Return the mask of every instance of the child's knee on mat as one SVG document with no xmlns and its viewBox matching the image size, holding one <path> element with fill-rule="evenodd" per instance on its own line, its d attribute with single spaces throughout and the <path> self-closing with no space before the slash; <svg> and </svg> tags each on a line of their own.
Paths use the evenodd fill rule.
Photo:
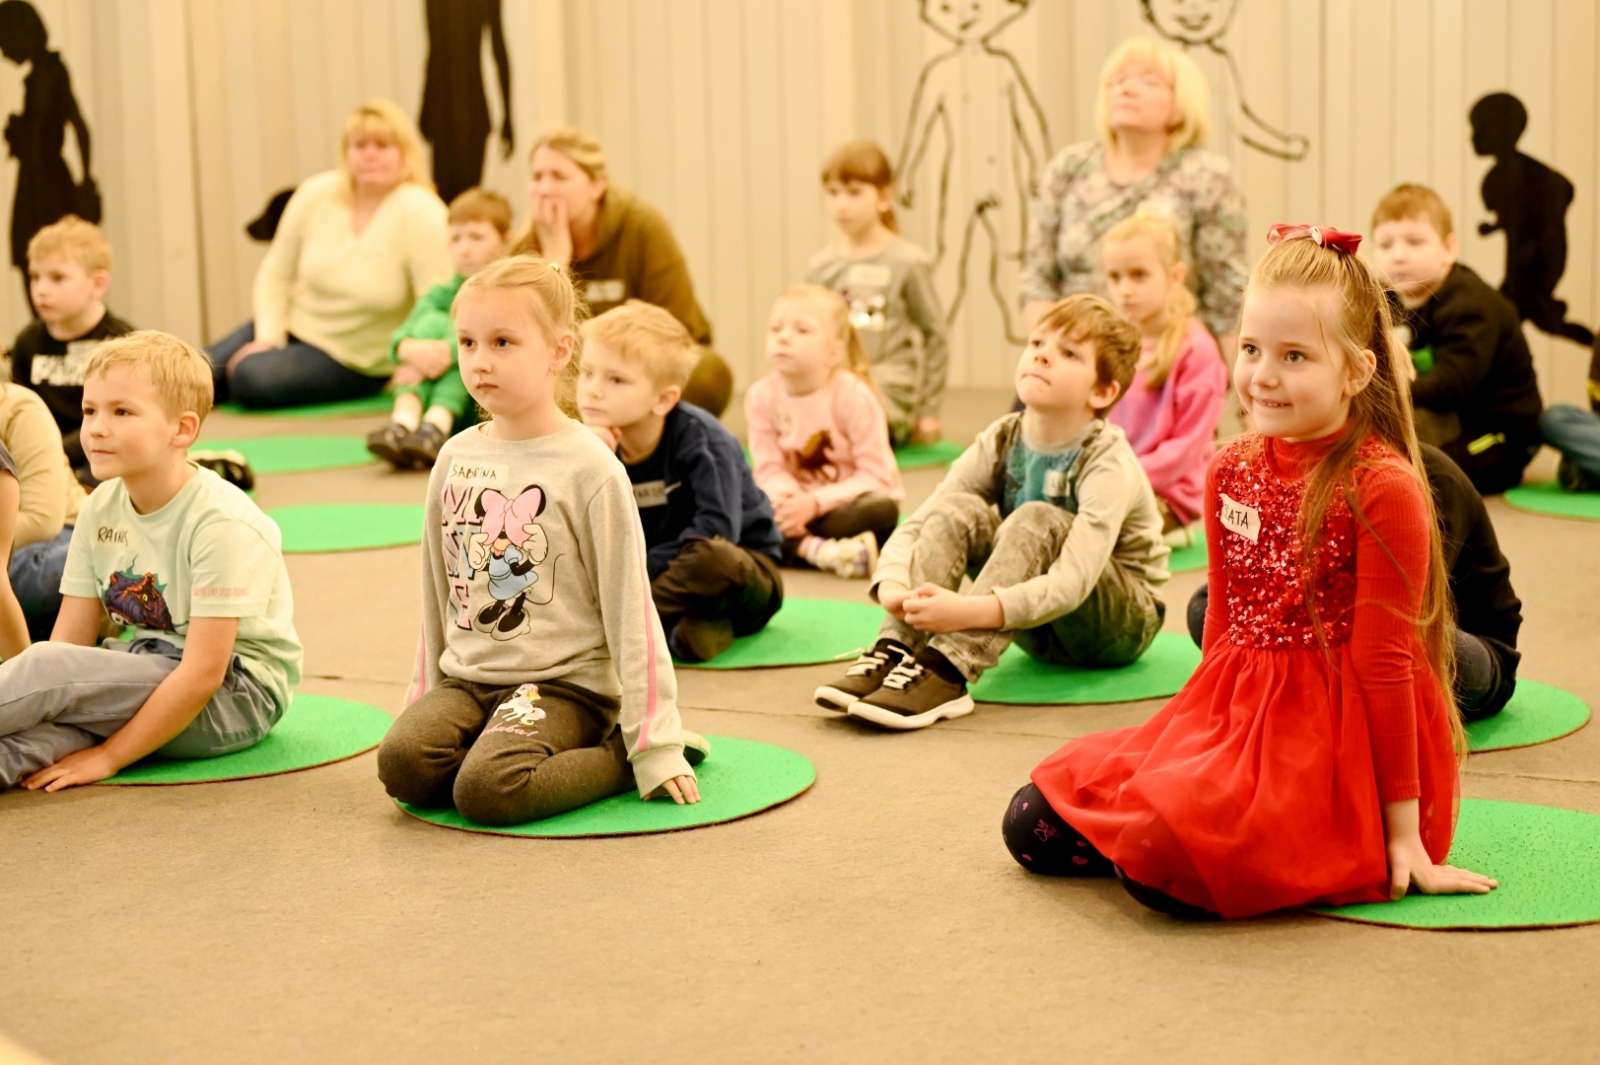
<svg viewBox="0 0 1600 1065">
<path fill-rule="evenodd" d="M 388 794 L 395 799 L 412 805 L 439 805 L 449 796 L 444 787 L 448 781 L 449 770 L 430 758 L 422 745 L 403 735 L 397 735 L 397 728 L 392 728 L 378 747 L 378 776 Z"/>
</svg>

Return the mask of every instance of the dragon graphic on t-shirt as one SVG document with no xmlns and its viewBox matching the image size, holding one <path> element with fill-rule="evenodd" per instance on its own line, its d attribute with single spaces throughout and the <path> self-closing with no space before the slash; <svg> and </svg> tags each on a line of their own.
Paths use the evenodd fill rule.
<svg viewBox="0 0 1600 1065">
<path fill-rule="evenodd" d="M 120 571 L 112 574 L 104 596 L 105 607 L 114 621 L 148 629 L 175 632 L 176 628 L 163 593 L 166 585 L 158 583 L 154 573 L 137 574 L 130 571 Z"/>
</svg>

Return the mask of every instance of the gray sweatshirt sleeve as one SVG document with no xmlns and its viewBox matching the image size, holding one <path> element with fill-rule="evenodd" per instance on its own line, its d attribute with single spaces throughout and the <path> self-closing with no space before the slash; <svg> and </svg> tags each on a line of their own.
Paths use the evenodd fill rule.
<svg viewBox="0 0 1600 1065">
<path fill-rule="evenodd" d="M 905 299 L 909 317 L 923 336 L 923 378 L 919 386 L 919 417 L 939 417 L 947 382 L 949 355 L 948 331 L 943 308 L 934 282 L 930 262 L 921 254 L 909 265 L 905 288 Z"/>
<path fill-rule="evenodd" d="M 645 538 L 627 477 L 619 465 L 589 501 L 582 535 L 595 600 L 599 603 L 607 648 L 621 684 L 620 724 L 640 797 L 648 796 L 670 778 L 695 775 L 684 756 L 681 724 L 677 708 L 675 675 L 648 583 Z"/>
<path fill-rule="evenodd" d="M 422 581 L 422 608 L 416 660 L 402 709 L 408 707 L 423 695 L 437 687 L 444 679 L 439 660 L 444 649 L 445 616 L 450 607 L 448 580 L 442 565 L 442 517 L 441 490 L 450 459 L 446 458 L 436 465 L 428 484 L 421 557 Z"/>
</svg>

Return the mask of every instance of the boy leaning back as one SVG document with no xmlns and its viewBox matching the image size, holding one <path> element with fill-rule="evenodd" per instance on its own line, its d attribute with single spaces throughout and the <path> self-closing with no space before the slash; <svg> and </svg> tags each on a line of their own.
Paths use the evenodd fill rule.
<svg viewBox="0 0 1600 1065">
<path fill-rule="evenodd" d="M 973 711 L 968 690 L 1014 640 L 1038 661 L 1101 669 L 1126 665 L 1143 655 L 1162 625 L 1166 609 L 1155 590 L 1168 576 L 1162 520 L 1151 486 L 1122 430 L 1104 419 L 1133 379 L 1141 348 L 1139 332 L 1100 297 L 1078 294 L 1056 303 L 1032 330 L 1014 379 L 1024 408 L 991 424 L 955 463 L 933 495 L 888 539 L 875 572 L 872 593 L 888 612 L 876 644 L 838 680 L 815 691 L 818 704 L 890 729 L 914 729 Z M 981 566 L 968 593 L 957 592 L 970 566 Z"/>
<path fill-rule="evenodd" d="M 142 330 L 102 344 L 85 365 L 82 439 L 93 473 L 102 482 L 81 508 L 62 581 L 63 605 L 51 638 L 0 664 L 0 790 L 16 783 L 49 791 L 96 782 L 154 751 L 172 758 L 212 757 L 246 748 L 262 739 L 282 715 L 301 670 L 301 647 L 292 622 L 293 604 L 278 529 L 242 492 L 186 457 L 213 399 L 211 366 L 201 353 L 167 334 Z M 111 622 L 134 629 L 132 642 L 95 646 L 108 615 Z"/>
<path fill-rule="evenodd" d="M 648 549 L 647 562 L 653 598 L 674 657 L 686 662 L 707 661 L 728 648 L 735 638 L 761 630 L 782 605 L 783 589 L 778 567 L 782 543 L 770 500 L 756 483 L 737 439 L 709 413 L 680 399 L 701 354 L 686 328 L 666 310 L 632 299 L 583 325 L 585 346 L 577 399 L 584 422 L 621 458 L 630 478 Z"/>
</svg>

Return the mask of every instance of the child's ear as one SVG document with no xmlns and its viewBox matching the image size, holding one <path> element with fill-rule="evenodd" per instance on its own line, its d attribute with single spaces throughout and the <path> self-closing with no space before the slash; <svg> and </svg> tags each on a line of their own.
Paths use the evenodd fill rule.
<svg viewBox="0 0 1600 1065">
<path fill-rule="evenodd" d="M 1457 260 L 1459 253 L 1459 241 L 1456 233 L 1453 232 L 1443 239 L 1442 243 L 1445 251 L 1452 263 Z"/>
<path fill-rule="evenodd" d="M 202 420 L 195 411 L 185 411 L 177 418 L 177 426 L 171 442 L 173 447 L 187 450 L 195 442 L 201 427 Z"/>
<path fill-rule="evenodd" d="M 653 414 L 663 416 L 670 412 L 680 401 L 682 394 L 682 386 L 672 385 L 661 390 L 657 400 L 651 409 Z"/>
<path fill-rule="evenodd" d="M 96 299 L 100 298 L 108 291 L 111 280 L 110 272 L 102 269 L 93 272 L 90 277 L 93 292 Z"/>
<path fill-rule="evenodd" d="M 1347 366 L 1347 372 L 1344 393 L 1345 398 L 1353 398 L 1367 387 L 1377 369 L 1377 357 L 1371 349 L 1363 349 Z"/>
<path fill-rule="evenodd" d="M 1121 393 L 1121 384 L 1114 380 L 1102 383 L 1097 382 L 1089 395 L 1090 406 L 1097 416 L 1102 416 L 1114 405 Z"/>
<path fill-rule="evenodd" d="M 572 332 L 565 332 L 557 339 L 551 365 L 551 374 L 558 376 L 563 373 L 574 356 L 576 339 Z"/>
<path fill-rule="evenodd" d="M 1175 284 L 1182 284 L 1186 281 L 1188 270 L 1187 263 L 1180 259 L 1173 266 L 1170 272 L 1171 281 Z"/>
</svg>

